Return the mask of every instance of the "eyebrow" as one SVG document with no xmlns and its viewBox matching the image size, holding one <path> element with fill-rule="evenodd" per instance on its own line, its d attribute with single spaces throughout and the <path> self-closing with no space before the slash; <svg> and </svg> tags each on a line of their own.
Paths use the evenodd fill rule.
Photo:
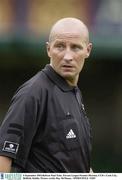
<svg viewBox="0 0 122 180">
<path fill-rule="evenodd" d="M 62 43 L 64 44 L 66 42 L 63 40 L 57 40 L 56 39 L 55 44 Z"/>
<path fill-rule="evenodd" d="M 65 44 L 66 41 L 64 40 L 57 40 L 56 39 L 55 44 L 61 44 L 59 43 L 64 44 Z M 71 42 L 71 45 L 79 46 L 82 47 L 83 45 L 84 44 L 80 43 Z"/>
</svg>

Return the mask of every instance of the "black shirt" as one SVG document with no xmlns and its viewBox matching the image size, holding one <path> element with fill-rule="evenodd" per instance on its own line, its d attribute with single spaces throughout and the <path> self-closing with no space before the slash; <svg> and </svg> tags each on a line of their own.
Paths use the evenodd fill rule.
<svg viewBox="0 0 122 180">
<path fill-rule="evenodd" d="M 78 87 L 73 87 L 69 86 L 65 80 L 60 76 L 56 73 L 50 65 L 46 65 L 46 67 L 32 78 L 20 87 L 12 98 L 11 105 L 6 115 L 1 127 L 0 132 L 0 155 L 11 157 L 13 160 L 13 165 L 19 167 L 20 171 L 25 172 L 41 172 L 39 173 L 64 172 L 69 173 L 76 172 L 89 172 L 90 168 L 91 135 L 91 130 L 90 126 L 89 121 L 86 115 L 83 104 Z"/>
</svg>

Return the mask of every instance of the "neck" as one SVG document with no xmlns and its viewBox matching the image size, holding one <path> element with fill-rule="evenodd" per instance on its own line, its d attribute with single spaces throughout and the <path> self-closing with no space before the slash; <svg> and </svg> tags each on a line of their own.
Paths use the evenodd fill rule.
<svg viewBox="0 0 122 180">
<path fill-rule="evenodd" d="M 77 76 L 75 79 L 66 79 L 66 82 L 71 86 L 77 86 L 78 78 Z"/>
</svg>

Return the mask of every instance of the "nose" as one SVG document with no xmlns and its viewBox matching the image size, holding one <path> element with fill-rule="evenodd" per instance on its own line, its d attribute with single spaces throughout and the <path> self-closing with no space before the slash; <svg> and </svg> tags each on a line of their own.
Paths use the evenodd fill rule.
<svg viewBox="0 0 122 180">
<path fill-rule="evenodd" d="M 64 56 L 64 60 L 67 61 L 72 61 L 73 57 L 72 53 L 70 49 L 66 49 Z"/>
</svg>

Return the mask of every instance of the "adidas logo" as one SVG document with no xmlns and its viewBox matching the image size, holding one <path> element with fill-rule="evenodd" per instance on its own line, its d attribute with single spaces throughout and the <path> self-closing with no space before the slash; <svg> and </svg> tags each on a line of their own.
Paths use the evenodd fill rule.
<svg viewBox="0 0 122 180">
<path fill-rule="evenodd" d="M 70 130 L 66 136 L 66 139 L 76 138 L 76 136 L 72 129 L 70 129 Z"/>
</svg>

